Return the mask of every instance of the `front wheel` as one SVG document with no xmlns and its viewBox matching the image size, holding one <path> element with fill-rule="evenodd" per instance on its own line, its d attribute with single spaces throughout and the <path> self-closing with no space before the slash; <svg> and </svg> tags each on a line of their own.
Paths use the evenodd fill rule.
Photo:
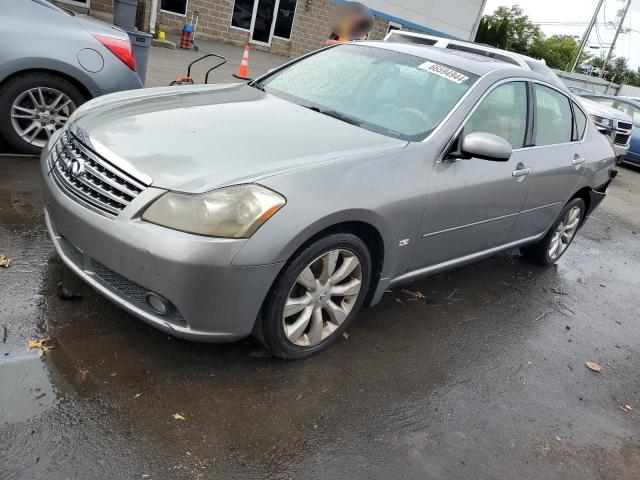
<svg viewBox="0 0 640 480">
<path fill-rule="evenodd" d="M 557 262 L 566 251 L 574 239 L 579 227 L 585 216 L 586 210 L 585 202 L 580 198 L 575 198 L 566 204 L 558 218 L 547 234 L 536 244 L 522 248 L 521 250 L 524 255 L 537 263 L 544 265 L 551 265 Z"/>
<path fill-rule="evenodd" d="M 369 287 L 371 272 L 371 258 L 366 245 L 359 237 L 351 234 L 334 234 L 319 240 L 303 250 L 288 264 L 275 282 L 268 295 L 262 314 L 262 341 L 273 355 L 287 359 L 299 359 L 307 357 L 327 347 L 338 338 L 360 309 Z"/>
</svg>

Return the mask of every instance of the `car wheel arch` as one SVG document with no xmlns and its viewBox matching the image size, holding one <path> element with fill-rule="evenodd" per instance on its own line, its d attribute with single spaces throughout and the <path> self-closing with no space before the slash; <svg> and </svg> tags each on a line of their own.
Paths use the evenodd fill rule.
<svg viewBox="0 0 640 480">
<path fill-rule="evenodd" d="M 373 212 L 362 210 L 350 210 L 341 212 L 319 219 L 302 229 L 294 236 L 279 246 L 272 259 L 272 263 L 282 263 L 282 268 L 294 258 L 302 250 L 308 245 L 325 236 L 335 233 L 351 233 L 362 239 L 369 248 L 372 259 L 374 276 L 371 283 L 371 290 L 375 289 L 380 278 L 384 278 L 386 272 L 392 262 L 390 252 L 392 252 L 390 243 L 391 231 L 381 217 Z M 270 240 L 265 236 L 261 236 L 261 229 L 238 253 L 231 263 L 236 267 L 247 267 L 261 263 L 253 255 L 259 253 L 251 246 L 256 244 L 256 249 Z"/>
<path fill-rule="evenodd" d="M 85 97 L 88 101 L 96 96 L 87 85 L 88 84 L 66 71 L 62 71 L 55 68 L 49 68 L 35 67 L 33 68 L 26 68 L 15 71 L 0 80 L 0 88 L 8 82 L 19 76 L 42 73 L 54 75 L 64 79 L 76 87 Z"/>
</svg>

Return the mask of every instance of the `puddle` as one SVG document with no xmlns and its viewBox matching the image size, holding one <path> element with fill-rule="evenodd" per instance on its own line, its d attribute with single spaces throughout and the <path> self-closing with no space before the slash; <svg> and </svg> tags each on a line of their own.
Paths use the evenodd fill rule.
<svg viewBox="0 0 640 480">
<path fill-rule="evenodd" d="M 56 404 L 56 396 L 45 365 L 35 352 L 26 352 L 24 353 L 3 356 L 0 360 L 0 423 L 5 424 L 17 423 L 26 420 L 37 417 Z"/>
</svg>

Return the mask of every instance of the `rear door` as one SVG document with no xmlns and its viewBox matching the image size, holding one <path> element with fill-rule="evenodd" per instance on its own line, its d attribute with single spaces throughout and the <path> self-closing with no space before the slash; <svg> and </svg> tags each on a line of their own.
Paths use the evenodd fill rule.
<svg viewBox="0 0 640 480">
<path fill-rule="evenodd" d="M 527 194 L 529 183 L 528 177 L 527 152 L 523 148 L 527 139 L 528 119 L 527 83 L 523 81 L 509 81 L 494 86 L 479 103 L 475 110 L 466 121 L 458 139 L 476 131 L 492 133 L 508 140 L 514 148 L 511 159 L 506 162 L 496 162 L 479 159 L 459 160 L 444 159 L 435 164 L 430 183 L 426 209 L 421 228 L 421 236 L 416 247 L 412 261 L 412 268 L 426 267 L 472 255 L 507 243 Z"/>
<path fill-rule="evenodd" d="M 547 84 L 533 83 L 533 103 L 534 123 L 533 146 L 527 149 L 529 154 L 529 163 L 532 170 L 531 185 L 511 240 L 515 241 L 535 236 L 547 231 L 565 204 L 574 193 L 577 185 L 584 171 L 585 155 L 583 143 L 587 120 L 587 116 L 579 106 L 563 93 Z"/>
</svg>

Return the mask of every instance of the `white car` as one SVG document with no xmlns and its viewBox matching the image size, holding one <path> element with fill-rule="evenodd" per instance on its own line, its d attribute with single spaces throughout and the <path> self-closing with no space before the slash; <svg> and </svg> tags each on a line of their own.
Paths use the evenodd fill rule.
<svg viewBox="0 0 640 480">
<path fill-rule="evenodd" d="M 565 83 L 548 67 L 544 61 L 484 45 L 425 34 L 394 30 L 387 34 L 384 41 L 391 42 L 425 45 L 433 47 L 466 52 L 484 56 L 518 66 L 535 72 L 544 76 L 546 80 L 570 94 L 572 93 Z M 600 131 L 608 137 L 616 156 L 619 160 L 625 157 L 630 147 L 630 142 L 633 131 L 633 122 L 631 117 L 620 111 L 608 106 L 574 95 L 574 99 L 581 103 Z"/>
</svg>

